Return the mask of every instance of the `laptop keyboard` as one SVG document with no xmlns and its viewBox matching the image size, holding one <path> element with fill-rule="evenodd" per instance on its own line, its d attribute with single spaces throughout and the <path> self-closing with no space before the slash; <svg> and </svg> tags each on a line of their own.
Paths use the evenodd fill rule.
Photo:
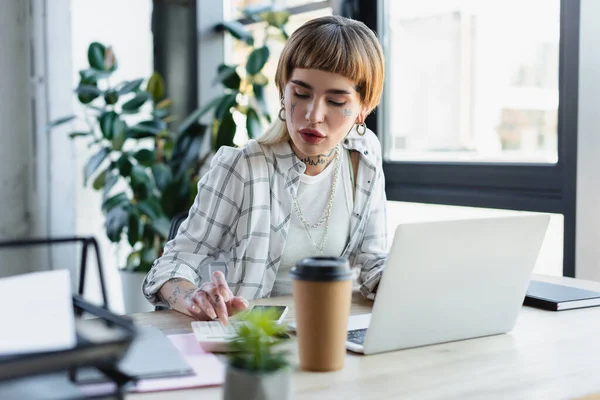
<svg viewBox="0 0 600 400">
<path fill-rule="evenodd" d="M 348 335 L 347 340 L 350 342 L 355 343 L 363 346 L 366 335 L 367 329 L 368 328 L 364 328 L 362 329 L 357 329 L 348 331 Z"/>
</svg>

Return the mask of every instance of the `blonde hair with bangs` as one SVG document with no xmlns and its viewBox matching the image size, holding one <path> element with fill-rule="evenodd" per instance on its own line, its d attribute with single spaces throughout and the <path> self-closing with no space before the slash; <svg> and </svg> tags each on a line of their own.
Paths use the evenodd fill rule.
<svg viewBox="0 0 600 400">
<path fill-rule="evenodd" d="M 327 16 L 310 20 L 294 31 L 286 43 L 279 59 L 275 77 L 275 82 L 281 98 L 284 92 L 285 86 L 290 79 L 295 68 L 308 69 L 315 69 L 342 75 L 356 83 L 362 105 L 370 112 L 379 104 L 384 82 L 384 56 L 380 45 L 374 33 L 362 22 L 338 16 Z M 277 118 L 274 123 L 258 138 L 259 142 L 266 145 L 273 145 L 289 139 L 286 124 Z"/>
</svg>

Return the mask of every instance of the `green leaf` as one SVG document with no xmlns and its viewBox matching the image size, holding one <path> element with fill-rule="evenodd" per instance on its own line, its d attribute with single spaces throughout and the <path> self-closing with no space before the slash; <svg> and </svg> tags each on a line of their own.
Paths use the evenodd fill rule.
<svg viewBox="0 0 600 400">
<path fill-rule="evenodd" d="M 270 25 L 274 27 L 279 28 L 283 26 L 288 22 L 290 15 L 289 11 L 272 11 L 261 14 L 261 18 Z"/>
<path fill-rule="evenodd" d="M 255 43 L 251 32 L 247 31 L 244 26 L 240 22 L 233 20 L 230 21 L 225 21 L 216 26 L 217 29 L 223 29 L 230 33 L 234 37 L 245 42 L 246 43 L 251 46 Z"/>
<path fill-rule="evenodd" d="M 127 138 L 128 129 L 127 125 L 122 119 L 118 119 L 114 122 L 113 126 L 112 149 L 119 152 L 122 148 Z"/>
<path fill-rule="evenodd" d="M 136 164 L 132 166 L 131 173 L 130 172 L 131 185 L 134 190 L 138 189 L 142 186 L 147 186 L 151 183 L 144 167 Z"/>
<path fill-rule="evenodd" d="M 98 88 L 97 86 L 89 84 L 80 84 L 75 90 L 75 91 L 78 95 L 87 96 L 93 96 L 97 97 L 103 94 L 103 91 Z"/>
<path fill-rule="evenodd" d="M 151 94 L 152 98 L 154 102 L 158 102 L 164 98 L 165 92 L 165 83 L 163 78 L 158 72 L 154 72 L 147 83 L 147 87 L 146 91 Z"/>
<path fill-rule="evenodd" d="M 172 173 L 170 168 L 166 165 L 162 163 L 154 164 L 151 168 L 152 172 L 157 188 L 162 192 L 164 192 L 172 179 Z"/>
<path fill-rule="evenodd" d="M 219 126 L 216 138 L 215 151 L 224 146 L 234 146 L 233 140 L 236 132 L 236 126 L 233 117 L 231 113 L 224 114 L 224 116 L 220 125 Z"/>
<path fill-rule="evenodd" d="M 88 160 L 84 168 L 84 185 L 87 185 L 87 181 L 89 178 L 103 162 L 110 152 L 110 148 L 106 147 L 103 147 L 95 154 Z"/>
<path fill-rule="evenodd" d="M 263 85 L 253 84 L 253 90 L 255 97 L 263 115 L 267 120 L 269 122 L 271 122 L 271 118 L 269 114 L 268 105 L 267 107 L 264 91 L 264 87 Z"/>
<path fill-rule="evenodd" d="M 125 207 L 118 206 L 111 209 L 107 212 L 106 217 L 105 226 L 107 235 L 110 241 L 116 243 L 120 242 L 122 232 L 124 228 L 128 221 L 128 213 Z"/>
<path fill-rule="evenodd" d="M 110 170 L 112 171 L 107 171 L 107 176 L 106 174 L 103 192 L 102 196 L 103 200 L 106 200 L 111 190 L 114 186 L 118 180 L 119 176 L 119 174 L 114 170 Z"/>
<path fill-rule="evenodd" d="M 160 120 L 146 120 L 148 121 L 143 121 L 132 127 L 129 132 L 130 137 L 139 139 L 140 138 L 155 136 L 160 134 L 168 128 L 165 122 Z"/>
<path fill-rule="evenodd" d="M 232 115 L 230 110 L 237 102 L 237 96 L 239 92 L 235 91 L 224 96 L 221 101 L 216 108 L 214 117 L 217 121 L 221 121 L 227 115 Z"/>
<path fill-rule="evenodd" d="M 105 184 L 105 179 L 106 175 L 108 172 L 108 170 L 106 170 L 98 174 L 92 185 L 92 186 L 95 190 L 99 190 L 103 188 Z"/>
<path fill-rule="evenodd" d="M 150 99 L 151 95 L 147 92 L 140 92 L 132 99 L 126 102 L 122 105 L 122 110 L 129 112 L 133 112 L 138 110 L 144 103 Z"/>
<path fill-rule="evenodd" d="M 127 153 L 123 153 L 116 163 L 118 169 L 121 176 L 126 177 L 130 176 L 132 168 L 132 164 Z"/>
<path fill-rule="evenodd" d="M 69 135 L 70 138 L 72 139 L 76 137 L 78 137 L 89 136 L 93 134 L 90 132 L 71 132 Z"/>
<path fill-rule="evenodd" d="M 229 66 L 225 64 L 220 64 L 217 69 L 218 74 L 214 81 L 213 80 L 213 85 L 217 83 L 222 83 L 226 87 L 232 89 L 238 90 L 240 87 L 241 79 L 236 70 L 236 66 Z"/>
<path fill-rule="evenodd" d="M 132 251 L 128 256 L 126 262 L 126 268 L 127 270 L 131 270 L 138 266 L 139 266 L 141 258 L 141 251 L 139 250 L 135 250 L 137 251 Z M 143 230 L 143 225 L 142 227 L 142 232 Z"/>
<path fill-rule="evenodd" d="M 207 104 L 191 113 L 178 127 L 177 132 L 180 134 L 187 130 L 193 123 L 198 121 L 209 111 L 222 101 L 225 96 L 220 96 L 210 101 L 208 104 Z"/>
<path fill-rule="evenodd" d="M 114 127 L 115 121 L 119 120 L 119 117 L 117 113 L 113 111 L 105 112 L 98 117 L 100 128 L 104 138 L 111 140 L 114 134 Z"/>
<path fill-rule="evenodd" d="M 138 213 L 136 212 L 130 212 L 128 220 L 128 240 L 129 244 L 133 247 L 141 238 L 143 234 L 143 224 Z"/>
<path fill-rule="evenodd" d="M 170 227 L 170 222 L 167 218 L 163 216 L 158 218 L 151 221 L 151 225 L 154 231 L 161 236 L 162 239 L 166 239 L 168 236 L 169 231 Z"/>
<path fill-rule="evenodd" d="M 259 116 L 253 108 L 249 108 L 246 117 L 246 126 L 249 138 L 256 138 L 260 136 L 262 132 L 262 125 L 260 121 Z"/>
<path fill-rule="evenodd" d="M 139 202 L 137 205 L 138 209 L 145 215 L 152 219 L 158 218 L 164 215 L 162 208 L 158 200 L 154 197 L 149 197 L 144 200 Z"/>
<path fill-rule="evenodd" d="M 197 160 L 204 141 L 204 136 L 207 130 L 207 127 L 202 125 L 194 125 L 198 130 L 190 129 L 178 137 L 171 160 L 171 166 L 175 172 L 175 176 L 179 178 L 184 172 L 193 167 Z"/>
<path fill-rule="evenodd" d="M 54 127 L 70 122 L 76 118 L 75 114 L 70 116 L 62 117 L 50 122 L 45 127 L 49 130 Z"/>
<path fill-rule="evenodd" d="M 161 119 L 166 118 L 170 114 L 169 110 L 162 108 L 154 108 L 151 113 L 153 117 L 157 119 Z"/>
<path fill-rule="evenodd" d="M 141 263 L 144 264 L 152 264 L 157 257 L 158 259 L 158 254 L 155 248 L 153 247 L 147 247 L 142 249 L 141 258 Z"/>
<path fill-rule="evenodd" d="M 249 75 L 254 75 L 260 72 L 265 65 L 269 57 L 269 51 L 268 47 L 264 46 L 263 47 L 257 48 L 252 51 L 248 57 L 246 65 L 246 70 Z"/>
<path fill-rule="evenodd" d="M 147 149 L 141 149 L 134 154 L 134 158 L 141 164 L 145 166 L 151 166 L 156 160 L 156 155 L 154 151 Z"/>
<path fill-rule="evenodd" d="M 144 80 L 144 79 L 140 78 L 135 80 L 124 82 L 120 87 L 117 92 L 120 96 L 121 95 L 127 94 L 133 91 L 136 91 L 140 87 Z"/>
<path fill-rule="evenodd" d="M 88 50 L 88 61 L 91 67 L 97 70 L 104 71 L 105 69 L 105 57 L 106 47 L 98 42 L 94 42 L 89 45 Z"/>
<path fill-rule="evenodd" d="M 105 92 L 104 97 L 105 103 L 109 105 L 113 105 L 117 103 L 119 98 L 118 92 L 113 89 L 110 89 Z"/>
<path fill-rule="evenodd" d="M 126 193 L 122 192 L 121 192 L 107 199 L 103 202 L 102 207 L 103 211 L 107 212 L 118 206 L 123 206 L 129 204 L 129 199 Z"/>
</svg>

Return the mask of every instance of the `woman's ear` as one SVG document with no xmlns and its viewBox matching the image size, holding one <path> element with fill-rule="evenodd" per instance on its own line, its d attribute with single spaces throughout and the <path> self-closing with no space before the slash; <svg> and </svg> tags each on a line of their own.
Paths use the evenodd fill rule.
<svg viewBox="0 0 600 400">
<path fill-rule="evenodd" d="M 362 107 L 357 116 L 356 121 L 357 124 L 361 124 L 364 123 L 366 118 L 368 114 L 368 111 L 366 107 Z"/>
</svg>

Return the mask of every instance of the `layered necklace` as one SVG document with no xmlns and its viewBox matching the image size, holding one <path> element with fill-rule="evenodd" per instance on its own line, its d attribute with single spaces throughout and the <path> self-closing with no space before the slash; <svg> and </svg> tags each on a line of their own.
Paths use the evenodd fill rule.
<svg viewBox="0 0 600 400">
<path fill-rule="evenodd" d="M 294 208 L 312 243 L 319 252 L 321 254 L 323 254 L 326 246 L 329 223 L 330 218 L 340 169 L 340 156 L 339 143 L 336 147 L 336 153 L 334 163 L 334 167 L 333 176 L 329 199 L 322 216 L 314 223 L 312 224 L 308 222 L 301 211 L 297 196 L 294 196 L 293 200 Z M 315 229 L 319 227 L 324 224 L 325 224 L 323 236 L 319 245 L 318 246 L 310 231 L 311 229 Z"/>
</svg>

